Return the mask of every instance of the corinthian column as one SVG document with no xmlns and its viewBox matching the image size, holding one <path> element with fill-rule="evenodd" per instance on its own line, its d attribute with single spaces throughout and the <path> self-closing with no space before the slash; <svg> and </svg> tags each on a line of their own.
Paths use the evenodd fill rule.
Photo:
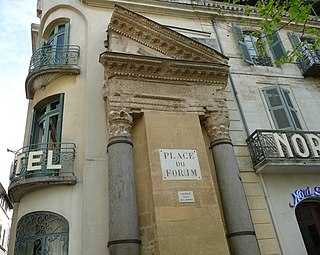
<svg viewBox="0 0 320 255">
<path fill-rule="evenodd" d="M 108 244 L 110 255 L 121 255 L 125 254 L 140 255 L 140 250 L 139 229 L 134 175 L 133 160 L 133 145 L 131 139 L 131 130 L 133 122 L 132 117 L 130 114 L 124 111 L 110 111 L 108 114 L 109 133 L 108 154 L 109 193 L 109 240 Z"/>
<path fill-rule="evenodd" d="M 204 123 L 203 123 L 210 139 L 210 149 L 211 149 L 215 165 L 217 179 L 219 187 L 225 222 L 227 232 L 226 236 L 228 240 L 230 250 L 232 255 L 259 255 L 260 253 L 257 242 L 245 194 L 240 177 L 238 165 L 231 140 L 228 133 L 229 120 L 227 111 L 220 110 L 222 111 L 211 112 L 205 116 Z"/>
</svg>

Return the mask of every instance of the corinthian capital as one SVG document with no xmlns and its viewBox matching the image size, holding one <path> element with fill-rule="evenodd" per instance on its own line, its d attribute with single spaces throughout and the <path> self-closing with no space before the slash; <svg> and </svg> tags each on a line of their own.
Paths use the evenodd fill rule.
<svg viewBox="0 0 320 255">
<path fill-rule="evenodd" d="M 120 136 L 124 136 L 128 138 L 131 138 L 131 130 L 133 123 L 133 119 L 131 114 L 122 110 L 118 111 L 110 111 L 108 114 L 109 133 L 110 137 Z"/>
<path fill-rule="evenodd" d="M 229 136 L 228 129 L 229 131 L 229 116 L 227 111 L 223 110 L 222 111 L 218 111 L 210 112 L 206 114 L 203 120 L 203 124 L 206 130 L 209 137 L 211 143 L 219 139 L 230 139 Z"/>
</svg>

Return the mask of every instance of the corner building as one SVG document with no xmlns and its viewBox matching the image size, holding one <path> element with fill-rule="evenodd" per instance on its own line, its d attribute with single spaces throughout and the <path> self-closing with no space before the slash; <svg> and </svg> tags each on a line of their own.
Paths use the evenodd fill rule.
<svg viewBox="0 0 320 255">
<path fill-rule="evenodd" d="M 143 1 L 75 0 L 57 1 L 38 0 L 37 13 L 41 24 L 31 24 L 33 52 L 25 84 L 26 96 L 29 102 L 24 145 L 16 154 L 10 177 L 9 195 L 14 205 L 9 254 L 19 255 L 48 254 L 109 254 L 114 255 L 137 254 L 227 254 L 263 255 L 272 254 L 318 254 L 320 241 L 319 206 L 320 185 L 318 181 L 319 171 L 320 136 L 317 130 L 320 119 L 313 116 L 319 107 L 319 52 L 305 46 L 300 49 L 304 57 L 299 61 L 278 67 L 274 64 L 295 42 L 306 39 L 299 37 L 298 26 L 289 31 L 276 32 L 269 41 L 266 55 L 260 56 L 256 43 L 259 38 L 249 34 L 250 26 L 258 26 L 259 18 L 255 12 L 247 19 L 249 26 L 243 26 L 244 6 L 213 1 Z M 309 21 L 316 28 L 319 24 L 318 17 L 312 16 Z"/>
</svg>

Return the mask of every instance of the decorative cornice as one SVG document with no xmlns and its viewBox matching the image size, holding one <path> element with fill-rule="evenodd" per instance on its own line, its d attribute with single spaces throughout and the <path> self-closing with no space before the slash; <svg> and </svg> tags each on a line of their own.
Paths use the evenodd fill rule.
<svg viewBox="0 0 320 255">
<path fill-rule="evenodd" d="M 133 123 L 133 119 L 131 114 L 122 110 L 118 111 L 113 110 L 108 112 L 108 116 L 107 116 L 109 127 L 109 138 L 115 137 L 117 136 L 126 137 L 130 139 L 131 137 L 131 130 Z"/>
<path fill-rule="evenodd" d="M 116 76 L 126 77 L 132 77 L 140 79 L 164 80 L 173 81 L 198 82 L 213 84 L 217 84 L 226 85 L 227 83 L 229 68 L 227 65 L 218 63 L 189 61 L 183 60 L 168 59 L 153 57 L 134 55 L 111 52 L 103 52 L 100 57 L 100 62 L 104 65 L 108 80 Z"/>
<path fill-rule="evenodd" d="M 104 8 L 113 8 L 114 5 L 119 4 L 138 12 L 144 12 L 147 8 L 149 13 L 163 14 L 170 16 L 175 16 L 192 17 L 200 13 L 204 16 L 210 16 L 216 18 L 222 19 L 225 21 L 231 19 L 236 16 L 240 19 L 258 23 L 262 20 L 256 8 L 252 7 L 252 11 L 249 17 L 244 14 L 245 12 L 246 6 L 244 5 L 228 3 L 224 1 L 217 1 L 207 0 L 203 1 L 189 0 L 146 0 L 142 1 L 122 0 L 82 0 L 82 3 L 86 4 L 89 6 Z M 320 19 L 316 16 L 310 16 L 308 24 L 314 26 L 319 26 Z M 289 16 L 287 13 L 283 18 L 283 24 L 286 24 L 289 20 Z M 292 24 L 291 28 L 295 26 L 303 27 L 303 24 Z"/>
<path fill-rule="evenodd" d="M 217 51 L 200 43 L 174 31 L 147 18 L 119 6 L 116 6 L 109 24 L 108 31 L 120 34 L 157 51 L 171 58 L 196 61 L 203 61 L 218 62 L 222 64 L 227 64 L 228 58 Z"/>
</svg>

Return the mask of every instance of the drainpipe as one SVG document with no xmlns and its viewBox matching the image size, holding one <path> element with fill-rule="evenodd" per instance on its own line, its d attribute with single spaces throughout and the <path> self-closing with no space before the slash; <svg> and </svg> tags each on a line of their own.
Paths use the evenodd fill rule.
<svg viewBox="0 0 320 255">
<path fill-rule="evenodd" d="M 229 77 L 231 86 L 234 93 L 239 110 L 241 117 L 241 118 L 243 121 L 244 128 L 246 133 L 246 137 L 250 136 L 249 135 L 249 131 L 245 117 L 243 111 L 238 95 L 238 93 L 235 87 L 235 85 L 232 77 L 230 73 L 229 72 Z M 215 21 L 213 20 L 211 20 L 215 32 L 217 39 L 217 41 L 221 52 L 224 56 L 224 51 L 222 47 L 222 46 L 217 29 L 216 28 Z"/>
</svg>

